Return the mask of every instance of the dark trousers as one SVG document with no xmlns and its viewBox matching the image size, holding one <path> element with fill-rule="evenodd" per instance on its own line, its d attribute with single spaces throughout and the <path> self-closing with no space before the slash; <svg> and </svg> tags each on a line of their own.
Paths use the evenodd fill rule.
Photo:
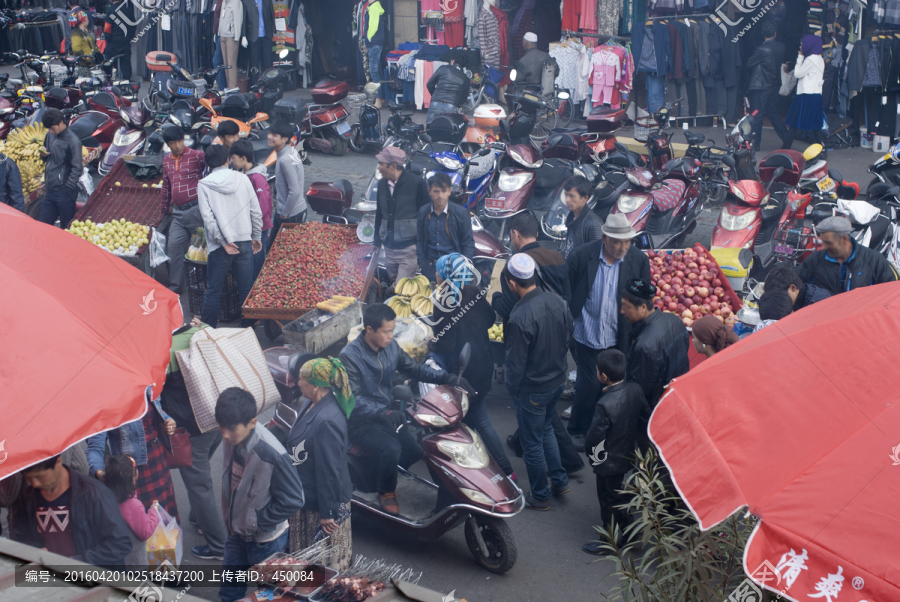
<svg viewBox="0 0 900 602">
<path fill-rule="evenodd" d="M 271 249 L 274 240 L 282 224 L 289 223 L 305 223 L 307 216 L 307 209 L 286 219 L 281 219 L 277 212 L 274 216 L 273 227 L 269 233 L 268 247 L 267 251 Z"/>
<path fill-rule="evenodd" d="M 240 252 L 234 255 L 228 254 L 224 247 L 220 247 L 209 253 L 207 268 L 207 289 L 204 295 L 201 321 L 213 328 L 217 325 L 221 300 L 229 270 L 233 270 L 233 277 L 238 290 L 239 304 L 242 306 L 252 287 L 253 279 L 253 264 L 251 243 L 247 241 L 236 243 Z M 241 327 L 251 326 L 253 321 L 241 321 Z"/>
<path fill-rule="evenodd" d="M 706 115 L 724 115 L 726 111 L 727 99 L 726 90 L 723 79 L 715 79 L 705 78 L 704 86 L 706 93 Z M 713 85 L 706 85 L 711 82 Z"/>
<path fill-rule="evenodd" d="M 688 115 L 693 116 L 697 116 L 697 79 L 690 79 L 682 83 L 675 82 L 676 90 L 676 95 L 680 98 L 686 94 L 688 101 Z M 683 105 L 680 105 L 678 112 L 679 116 L 684 116 Z"/>
<path fill-rule="evenodd" d="M 251 86 L 256 84 L 261 74 L 271 67 L 273 62 L 272 55 L 272 40 L 261 37 L 255 42 L 249 42 L 250 57 L 249 62 L 250 67 L 249 82 Z"/>
<path fill-rule="evenodd" d="M 203 531 L 203 535 L 211 551 L 218 555 L 222 555 L 227 534 L 222 515 L 218 510 L 216 504 L 217 491 L 212 482 L 210 468 L 211 459 L 222 439 L 218 429 L 190 437 L 192 457 L 192 466 L 178 469 L 184 482 L 191 508 L 190 518 Z"/>
<path fill-rule="evenodd" d="M 120 68 L 119 79 L 126 79 L 130 80 L 132 76 L 131 51 L 130 39 L 113 44 L 107 44 L 105 56 L 108 58 L 123 55 L 120 59 L 114 62 L 114 66 Z"/>
<path fill-rule="evenodd" d="M 794 128 L 789 128 L 787 136 L 782 147 L 782 148 L 787 149 L 791 148 L 793 141 L 801 130 Z M 821 129 L 811 131 L 814 143 L 818 143 L 824 146 L 826 138 L 825 131 Z"/>
<path fill-rule="evenodd" d="M 601 510 L 601 518 L 603 525 L 610 525 L 614 517 L 616 523 L 622 530 L 626 525 L 627 516 L 626 512 L 615 507 L 628 502 L 628 496 L 620 493 L 617 490 L 622 488 L 625 474 L 616 474 L 618 475 L 604 476 L 596 475 L 596 483 L 597 495 Z"/>
<path fill-rule="evenodd" d="M 596 372 L 596 358 L 600 351 L 587 346 L 573 339 L 571 345 L 570 350 L 577 367 L 577 373 L 575 385 L 574 402 L 567 430 L 571 436 L 582 436 L 586 435 L 592 420 L 596 403 L 602 391 L 603 386 L 598 380 Z"/>
<path fill-rule="evenodd" d="M 580 453 L 576 450 L 571 437 L 567 431 L 558 413 L 554 413 L 551 417 L 551 421 L 554 433 L 559 449 L 561 461 L 564 469 L 568 472 L 574 472 L 584 467 L 584 461 Z M 509 445 L 520 454 L 522 449 L 518 430 L 515 431 Z"/>
<path fill-rule="evenodd" d="M 62 187 L 47 191 L 43 200 L 38 220 L 44 224 L 54 225 L 58 217 L 62 229 L 66 229 L 76 212 L 77 188 L 73 190 Z"/>
<path fill-rule="evenodd" d="M 779 115 L 777 106 L 779 98 L 778 89 L 771 89 L 767 90 L 749 90 L 749 97 L 752 111 L 758 111 L 753 120 L 751 139 L 756 150 L 760 149 L 762 133 L 763 119 L 768 118 L 779 137 L 783 143 L 790 137 L 782 117 Z"/>
<path fill-rule="evenodd" d="M 545 501 L 550 498 L 552 491 L 548 484 L 548 476 L 554 489 L 563 489 L 568 484 L 569 479 L 561 463 L 558 446 L 552 430 L 551 418 L 556 412 L 556 405 L 564 387 L 560 386 L 549 393 L 520 393 L 514 400 L 526 467 L 532 495 L 539 501 Z"/>
<path fill-rule="evenodd" d="M 244 571 L 268 558 L 278 552 L 283 552 L 287 545 L 289 534 L 289 529 L 273 541 L 260 543 L 244 541 L 241 537 L 233 534 L 229 536 L 225 543 L 224 555 L 222 564 L 223 568 L 233 572 L 238 571 Z M 218 590 L 222 602 L 234 602 L 244 597 L 247 585 L 236 580 L 228 582 L 224 581 Z"/>
<path fill-rule="evenodd" d="M 351 426 L 348 434 L 350 442 L 362 448 L 377 457 L 376 484 L 379 494 L 396 492 L 398 474 L 397 465 L 407 469 L 423 457 L 423 451 L 411 433 L 408 427 L 404 426 L 398 433 L 378 422 L 373 421 Z"/>
<path fill-rule="evenodd" d="M 261 234 L 261 239 L 262 249 L 260 252 L 253 255 L 253 277 L 254 283 L 260 272 L 267 255 L 268 245 L 268 239 L 271 229 L 269 230 L 263 230 Z"/>
</svg>

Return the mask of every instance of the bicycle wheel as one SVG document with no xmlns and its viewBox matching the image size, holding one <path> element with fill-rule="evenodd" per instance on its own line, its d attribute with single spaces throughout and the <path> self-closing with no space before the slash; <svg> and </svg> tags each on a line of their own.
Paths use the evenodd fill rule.
<svg viewBox="0 0 900 602">
<path fill-rule="evenodd" d="M 558 109 L 552 105 L 548 105 L 537 113 L 535 125 L 530 136 L 533 145 L 539 149 L 541 144 L 549 135 L 550 131 L 557 127 L 558 121 Z"/>
<path fill-rule="evenodd" d="M 571 91 L 570 93 L 570 98 L 561 101 L 559 111 L 559 127 L 569 127 L 575 117 L 576 107 L 575 103 L 572 102 L 571 97 Z"/>
</svg>

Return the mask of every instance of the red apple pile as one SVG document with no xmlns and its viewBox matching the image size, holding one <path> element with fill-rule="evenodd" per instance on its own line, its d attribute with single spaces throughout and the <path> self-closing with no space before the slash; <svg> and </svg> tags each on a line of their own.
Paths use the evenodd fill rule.
<svg viewBox="0 0 900 602">
<path fill-rule="evenodd" d="M 734 309 L 725 297 L 724 278 L 715 261 L 701 245 L 681 251 L 647 251 L 651 266 L 651 281 L 657 287 L 653 302 L 657 309 L 680 316 L 685 326 L 691 326 L 695 320 L 707 315 L 711 315 L 728 325 L 733 325 L 735 321 Z"/>
<path fill-rule="evenodd" d="M 257 308 L 314 308 L 316 304 L 336 295 L 356 297 L 360 294 L 364 283 L 364 274 L 353 257 L 351 247 L 359 242 L 354 229 L 315 222 L 309 222 L 299 226 L 285 229 L 278 236 L 267 258 L 255 285 L 253 294 L 248 298 L 247 306 Z"/>
</svg>

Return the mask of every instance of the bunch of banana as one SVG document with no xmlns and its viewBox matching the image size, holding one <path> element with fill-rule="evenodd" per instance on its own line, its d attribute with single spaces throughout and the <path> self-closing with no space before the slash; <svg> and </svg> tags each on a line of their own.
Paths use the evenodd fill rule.
<svg viewBox="0 0 900 602">
<path fill-rule="evenodd" d="M 405 296 L 397 295 L 388 299 L 386 303 L 395 313 L 398 317 L 412 317 L 412 311 L 409 300 Z"/>
<path fill-rule="evenodd" d="M 39 187 L 41 182 L 40 178 L 43 173 L 45 165 L 40 156 L 40 149 L 44 142 L 45 137 L 48 131 L 40 124 L 33 124 L 10 132 L 6 140 L 0 143 L 0 151 L 15 161 L 20 171 L 24 195 L 27 196 Z"/>
<path fill-rule="evenodd" d="M 416 294 L 411 297 L 409 301 L 409 305 L 415 315 L 422 316 L 430 316 L 433 312 L 433 303 L 431 299 L 421 294 Z"/>
<path fill-rule="evenodd" d="M 503 329 L 501 324 L 494 324 L 488 331 L 490 340 L 494 341 L 503 342 Z"/>
<path fill-rule="evenodd" d="M 356 301 L 356 298 L 346 296 L 334 295 L 329 299 L 316 305 L 316 308 L 322 311 L 325 311 L 329 313 L 336 314 L 343 310 Z"/>
<path fill-rule="evenodd" d="M 432 293 L 429 281 L 425 276 L 420 274 L 413 278 L 400 278 L 395 285 L 395 292 L 399 295 L 407 297 L 411 297 L 417 295 L 428 296 Z"/>
</svg>

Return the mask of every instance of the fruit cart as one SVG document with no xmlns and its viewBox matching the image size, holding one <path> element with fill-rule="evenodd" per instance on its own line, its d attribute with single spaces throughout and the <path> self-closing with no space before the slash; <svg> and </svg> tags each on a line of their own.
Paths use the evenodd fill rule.
<svg viewBox="0 0 900 602">
<path fill-rule="evenodd" d="M 337 294 L 353 297 L 365 302 L 377 268 L 377 255 L 375 247 L 359 242 L 356 236 L 356 225 L 330 224 L 308 222 L 303 224 L 283 224 L 277 233 L 262 269 L 242 308 L 243 318 L 264 320 L 266 336 L 273 340 L 280 334 L 283 326 L 313 310 L 317 304 Z"/>
<path fill-rule="evenodd" d="M 159 189 L 153 186 L 160 180 L 143 181 L 135 179 L 129 171 L 124 162 L 120 160 L 100 183 L 85 205 L 76 212 L 74 219 L 81 221 L 89 219 L 95 223 L 102 223 L 123 218 L 129 221 L 151 227 L 158 227 L 162 218 L 159 208 Z M 120 257 L 152 276 L 152 270 L 149 265 L 148 245 L 139 248 L 134 257 Z"/>
<path fill-rule="evenodd" d="M 39 217 L 42 201 L 45 194 L 45 187 L 43 182 L 39 182 L 36 189 L 25 195 L 24 201 L 25 205 L 25 213 L 36 220 Z M 87 147 L 88 153 L 83 156 L 83 165 L 86 166 L 100 157 L 102 148 L 98 147 L 94 148 Z"/>
</svg>

